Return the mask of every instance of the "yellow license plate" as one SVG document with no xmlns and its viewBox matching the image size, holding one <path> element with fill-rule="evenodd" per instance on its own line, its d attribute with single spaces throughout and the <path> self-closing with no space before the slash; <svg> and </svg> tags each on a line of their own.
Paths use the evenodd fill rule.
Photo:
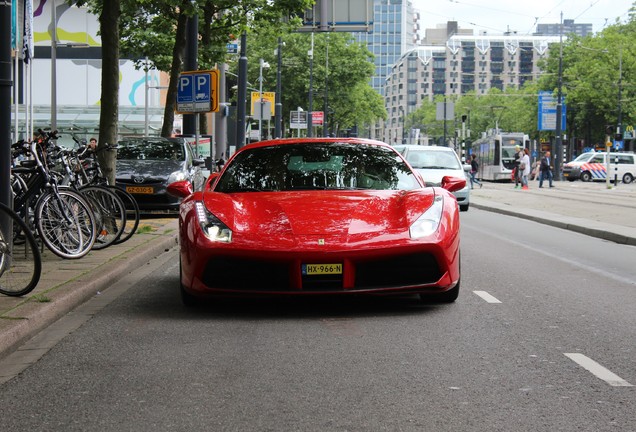
<svg viewBox="0 0 636 432">
<path fill-rule="evenodd" d="M 128 193 L 135 194 L 152 194 L 155 192 L 154 191 L 153 187 L 147 186 L 126 186 L 126 190 Z"/>
<path fill-rule="evenodd" d="M 336 264 L 302 264 L 302 275 L 323 275 L 342 274 L 342 269 L 343 265 L 340 263 Z"/>
</svg>

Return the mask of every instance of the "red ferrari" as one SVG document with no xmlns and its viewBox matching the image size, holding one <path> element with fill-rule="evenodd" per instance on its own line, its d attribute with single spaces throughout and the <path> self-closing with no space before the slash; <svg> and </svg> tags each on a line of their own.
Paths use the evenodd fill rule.
<svg viewBox="0 0 636 432">
<path fill-rule="evenodd" d="M 201 298 L 217 295 L 283 295 L 420 294 L 421 298 L 447 302 L 456 301 L 460 286 L 460 221 L 457 201 L 451 192 L 465 187 L 465 178 L 444 177 L 441 187 L 427 187 L 422 179 L 392 147 L 382 142 L 355 138 L 295 138 L 259 142 L 243 147 L 230 158 L 221 172 L 212 174 L 201 191 L 194 192 L 186 180 L 169 185 L 170 193 L 183 198 L 179 216 L 181 294 L 184 304 L 193 305 Z"/>
</svg>

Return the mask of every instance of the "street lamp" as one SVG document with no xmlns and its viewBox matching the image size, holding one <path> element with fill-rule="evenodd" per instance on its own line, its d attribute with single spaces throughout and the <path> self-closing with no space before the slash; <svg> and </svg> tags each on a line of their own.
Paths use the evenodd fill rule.
<svg viewBox="0 0 636 432">
<path fill-rule="evenodd" d="M 57 38 L 56 2 L 51 0 L 51 12 L 52 16 L 51 21 L 52 32 L 51 39 L 51 111 L 50 115 L 51 117 L 51 130 L 54 131 L 57 129 L 57 76 L 57 48 L 60 47 L 79 48 L 84 47 L 89 47 L 89 43 L 77 43 L 73 42 L 67 43 L 58 43 Z"/>
<path fill-rule="evenodd" d="M 269 63 L 265 62 L 261 57 L 259 64 L 259 102 L 260 106 L 259 125 L 259 136 L 260 140 L 263 140 L 262 128 L 263 112 L 263 107 L 264 103 L 263 98 L 263 93 L 262 89 L 263 85 L 263 68 L 268 68 L 270 67 Z"/>
<path fill-rule="evenodd" d="M 145 93 L 144 116 L 144 136 L 149 136 L 149 89 L 167 89 L 167 86 L 149 86 L 149 61 L 148 57 L 145 57 Z"/>
</svg>

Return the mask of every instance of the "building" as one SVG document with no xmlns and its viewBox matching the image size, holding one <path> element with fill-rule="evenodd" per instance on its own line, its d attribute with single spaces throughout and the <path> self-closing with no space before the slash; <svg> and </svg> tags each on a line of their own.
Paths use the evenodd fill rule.
<svg viewBox="0 0 636 432">
<path fill-rule="evenodd" d="M 440 24 L 435 27 L 437 28 L 429 28 L 425 30 L 425 35 L 422 44 L 426 46 L 433 45 L 445 45 L 449 38 L 455 35 L 473 35 L 474 33 L 472 29 L 461 29 L 456 21 L 449 21 L 445 24 Z"/>
<path fill-rule="evenodd" d="M 574 34 L 581 37 L 584 37 L 593 33 L 591 23 L 575 23 L 573 19 L 563 19 L 563 35 Z M 561 23 L 554 23 L 552 24 L 538 24 L 535 35 L 540 36 L 553 35 L 551 36 L 559 35 L 561 30 Z"/>
<path fill-rule="evenodd" d="M 492 88 L 503 90 L 511 86 L 517 88 L 527 81 L 536 79 L 540 73 L 536 62 L 548 53 L 550 44 L 559 42 L 559 36 L 523 36 L 513 34 L 509 35 L 453 35 L 442 45 L 420 46 L 405 53 L 396 61 L 387 77 L 383 93 L 388 116 L 382 139 L 387 142 L 401 142 L 408 134 L 404 129 L 404 120 L 406 116 L 417 109 L 424 100 L 432 101 L 435 95 L 460 95 L 473 92 L 478 95 L 487 93 Z"/>
<path fill-rule="evenodd" d="M 372 87 L 381 95 L 383 91 L 385 80 L 390 73 L 393 65 L 404 53 L 419 45 L 419 14 L 415 12 L 411 0 L 374 0 L 373 13 L 373 27 L 370 33 L 353 33 L 358 41 L 364 43 L 375 56 L 375 73 L 371 81 Z"/>
<path fill-rule="evenodd" d="M 16 88 L 12 109 L 12 125 L 20 138 L 26 138 L 27 123 L 32 124 L 34 130 L 54 127 L 62 133 L 62 142 L 72 145 L 71 132 L 81 138 L 97 135 L 99 126 L 101 89 L 101 39 L 98 34 L 99 26 L 98 17 L 90 13 L 87 8 L 70 5 L 64 0 L 52 0 L 33 10 L 33 30 L 34 50 L 33 57 L 28 64 L 33 76 L 32 80 L 28 79 L 27 68 L 22 59 L 21 49 L 14 50 L 14 81 Z M 120 63 L 119 115 L 119 135 L 142 135 L 147 122 L 150 134 L 156 135 L 162 126 L 165 91 L 161 89 L 167 85 L 167 75 L 152 69 L 146 71 L 135 68 L 134 60 L 121 58 Z M 19 1 L 20 21 L 20 34 L 22 27 L 22 1 Z M 22 48 L 22 41 L 18 39 L 18 47 Z"/>
</svg>

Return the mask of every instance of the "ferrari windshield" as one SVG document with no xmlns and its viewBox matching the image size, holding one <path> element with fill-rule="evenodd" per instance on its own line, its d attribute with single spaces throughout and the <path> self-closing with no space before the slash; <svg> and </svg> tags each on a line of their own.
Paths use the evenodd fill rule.
<svg viewBox="0 0 636 432">
<path fill-rule="evenodd" d="M 215 187 L 215 191 L 226 192 L 275 191 L 345 189 L 403 190 L 417 189 L 421 186 L 414 174 L 400 156 L 391 149 L 375 145 L 336 142 L 320 143 L 308 143 L 286 144 L 245 149 L 232 160 Z"/>
</svg>

